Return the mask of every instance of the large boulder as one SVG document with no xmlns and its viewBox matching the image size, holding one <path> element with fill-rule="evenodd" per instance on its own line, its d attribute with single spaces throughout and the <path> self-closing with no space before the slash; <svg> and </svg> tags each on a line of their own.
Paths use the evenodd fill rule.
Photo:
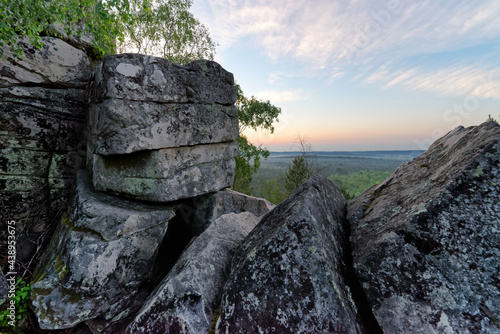
<svg viewBox="0 0 500 334">
<path fill-rule="evenodd" d="M 233 213 L 222 215 L 191 243 L 181 256 L 168 275 L 150 296 L 127 329 L 127 333 L 191 333 L 209 333 L 216 311 L 219 307 L 223 287 L 227 277 L 232 257 L 239 244 L 258 223 L 258 218 L 249 211 L 237 214 Z"/>
<path fill-rule="evenodd" d="M 305 183 L 293 194 L 263 218 L 257 226 L 243 242 L 233 260 L 229 279 L 224 288 L 221 311 L 216 329 L 216 333 L 358 333 L 363 331 L 363 327 L 358 318 L 359 314 L 346 278 L 348 271 L 347 235 L 345 229 L 345 210 L 346 203 L 341 191 L 323 176 L 316 175 Z"/>
<path fill-rule="evenodd" d="M 466 128 L 458 127 L 434 143 L 424 154 L 401 166 L 389 178 L 379 185 L 368 190 L 349 204 L 348 215 L 352 230 L 351 241 L 353 250 L 354 268 L 366 295 L 369 304 L 381 328 L 387 333 L 500 333 L 500 127 L 495 122 L 488 122 L 479 126 Z"/>
<path fill-rule="evenodd" d="M 151 276 L 157 252 L 167 230 L 170 221 L 174 216 L 174 208 L 170 207 L 149 205 L 127 201 L 114 196 L 97 192 L 93 189 L 88 173 L 82 171 L 78 173 L 76 190 L 70 213 L 64 216 L 34 274 L 32 293 L 33 306 L 41 328 L 46 329 L 70 328 L 84 321 L 96 332 L 114 333 L 121 320 L 138 309 L 141 302 L 146 296 L 147 283 Z"/>
<path fill-rule="evenodd" d="M 97 190 L 112 192 L 137 199 L 158 202 L 166 202 L 193 197 L 220 190 L 231 186 L 234 180 L 235 158 L 238 153 L 237 139 L 239 134 L 236 106 L 236 92 L 233 75 L 214 62 L 202 60 L 181 66 L 162 58 L 132 54 L 107 56 L 96 69 L 91 86 L 92 102 L 88 120 L 89 136 L 87 158 L 88 166 L 92 171 L 94 185 Z"/>
<path fill-rule="evenodd" d="M 2 225 L 8 219 L 16 220 L 17 232 L 17 259 L 25 266 L 29 267 L 35 263 L 54 229 L 52 222 L 59 220 L 61 212 L 65 211 L 76 172 L 85 166 L 86 144 L 86 87 L 91 75 L 90 63 L 85 53 L 56 38 L 42 37 L 43 46 L 39 51 L 22 39 L 18 44 L 24 51 L 23 59 L 16 58 L 8 48 L 4 49 L 4 55 L 0 60 L 0 142 L 0 216 Z M 1 244 L 6 243 L 5 228 L 1 228 Z"/>
</svg>

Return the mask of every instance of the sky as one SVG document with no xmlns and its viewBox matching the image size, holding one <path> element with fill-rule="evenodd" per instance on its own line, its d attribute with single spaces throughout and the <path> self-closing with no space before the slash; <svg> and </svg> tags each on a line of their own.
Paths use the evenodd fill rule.
<svg viewBox="0 0 500 334">
<path fill-rule="evenodd" d="M 209 29 L 210 35 L 217 45 L 215 60 L 231 73 L 246 95 L 266 100 L 281 108 L 282 112 L 272 134 L 267 131 L 246 131 L 246 135 L 252 143 L 262 145 L 272 151 L 296 150 L 299 136 L 311 144 L 313 150 L 345 151 L 354 150 L 424 150 L 435 140 L 460 125 L 467 127 L 485 122 L 489 115 L 500 121 L 500 0 L 431 0 L 198 0 L 194 0 L 191 10 L 195 17 Z"/>
</svg>

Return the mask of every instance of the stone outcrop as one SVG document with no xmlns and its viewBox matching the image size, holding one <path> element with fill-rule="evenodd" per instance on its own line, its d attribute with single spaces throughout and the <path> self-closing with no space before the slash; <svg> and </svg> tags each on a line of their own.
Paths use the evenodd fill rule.
<svg viewBox="0 0 500 334">
<path fill-rule="evenodd" d="M 351 239 L 355 271 L 364 290 L 370 306 L 381 328 L 388 333 L 500 333 L 500 224 L 500 126 L 492 121 L 479 126 L 467 128 L 459 127 L 434 143 L 424 154 L 401 166 L 383 183 L 367 191 L 349 204 L 349 219 L 352 231 Z"/>
<path fill-rule="evenodd" d="M 147 201 L 166 202 L 197 196 L 231 186 L 234 180 L 235 156 L 239 153 L 236 141 L 238 135 L 238 120 L 235 106 L 236 96 L 233 76 L 217 64 L 209 61 L 196 61 L 184 66 L 177 65 L 165 59 L 140 55 L 126 54 L 106 57 L 95 71 L 91 91 L 93 101 L 89 114 L 88 164 L 92 171 L 94 185 L 97 190 L 111 192 Z"/>
<path fill-rule="evenodd" d="M 53 228 L 50 221 L 57 221 L 63 211 L 69 198 L 76 170 L 85 167 L 86 143 L 85 132 L 86 106 L 87 102 L 85 89 L 91 74 L 89 59 L 83 52 L 58 39 L 50 37 L 42 37 L 43 47 L 38 51 L 22 39 L 19 44 L 25 52 L 22 60 L 15 57 L 8 48 L 4 48 L 4 57 L 0 58 L 0 150 L 0 217 L 3 225 L 7 219 L 16 219 L 18 246 L 17 259 L 26 266 L 34 264 Z M 6 228 L 2 228 L 2 245 L 5 241 Z"/>
<path fill-rule="evenodd" d="M 86 172 L 80 171 L 78 175 L 75 193 L 69 216 L 63 216 L 61 223 L 55 233 L 49 246 L 35 272 L 32 293 L 33 306 L 41 328 L 48 329 L 70 328 L 85 321 L 94 332 L 113 333 L 116 329 L 112 326 L 140 307 L 140 303 L 145 297 L 144 285 L 151 277 L 156 255 L 174 213 L 174 207 L 156 206 L 132 202 L 95 191 Z"/>
<path fill-rule="evenodd" d="M 209 226 L 221 216 L 230 213 L 236 213 L 249 212 L 256 216 L 259 220 L 276 206 L 265 199 L 246 195 L 229 189 L 193 199 L 191 205 L 185 207 L 180 210 L 180 214 L 190 218 L 191 224 L 191 230 L 194 236 L 199 236 Z"/>
<path fill-rule="evenodd" d="M 93 168 L 93 181 L 98 190 L 117 193 L 143 200 L 158 202 L 168 202 L 183 198 L 187 198 L 215 191 L 233 185 L 235 164 L 234 158 L 238 152 L 238 146 L 236 142 L 207 145 L 191 146 L 166 149 L 144 151 L 123 155 L 104 156 L 94 155 Z"/>
<path fill-rule="evenodd" d="M 221 216 L 190 244 L 167 276 L 146 301 L 134 320 L 128 327 L 127 333 L 193 333 L 208 333 L 212 325 L 212 321 L 219 306 L 223 287 L 227 277 L 232 256 L 240 243 L 255 226 L 258 222 L 258 218 L 250 212 L 237 213 L 230 213 Z"/>
<path fill-rule="evenodd" d="M 345 278 L 348 270 L 345 259 L 346 255 L 347 236 L 345 229 L 345 200 L 340 190 L 324 177 L 317 175 L 306 182 L 293 194 L 262 219 L 258 225 L 243 242 L 233 260 L 230 276 L 225 286 L 222 301 L 221 313 L 216 329 L 216 333 L 358 333 L 363 331 L 363 326 L 358 317 L 358 311 Z"/>
</svg>

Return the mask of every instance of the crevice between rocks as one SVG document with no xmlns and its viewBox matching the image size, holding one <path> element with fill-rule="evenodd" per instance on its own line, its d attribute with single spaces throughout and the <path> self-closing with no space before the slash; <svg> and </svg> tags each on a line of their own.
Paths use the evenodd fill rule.
<svg viewBox="0 0 500 334">
<path fill-rule="evenodd" d="M 168 274 L 175 264 L 194 236 L 191 230 L 191 225 L 195 215 L 185 215 L 181 213 L 184 212 L 186 204 L 182 203 L 176 211 L 176 215 L 169 221 L 167 231 L 158 249 L 151 279 L 151 292 L 155 289 Z"/>
<path fill-rule="evenodd" d="M 346 237 L 344 241 L 345 249 L 344 255 L 345 271 L 342 273 L 345 280 L 351 291 L 352 296 L 358 311 L 359 322 L 363 325 L 364 332 L 368 334 L 382 334 L 384 333 L 377 321 L 372 311 L 365 294 L 355 273 L 353 261 L 352 248 L 350 243 L 351 229 L 348 219 L 346 218 L 343 223 Z"/>
</svg>

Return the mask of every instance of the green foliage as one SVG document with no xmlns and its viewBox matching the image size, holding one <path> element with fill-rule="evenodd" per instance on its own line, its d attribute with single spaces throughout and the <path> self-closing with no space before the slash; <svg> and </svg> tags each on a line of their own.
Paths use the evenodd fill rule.
<svg viewBox="0 0 500 334">
<path fill-rule="evenodd" d="M 216 44 L 211 39 L 207 28 L 196 19 L 189 11 L 193 0 L 164 0 L 160 1 L 142 0 L 141 6 L 135 6 L 135 11 L 131 14 L 133 19 L 131 24 L 125 29 L 125 41 L 119 46 L 120 50 L 134 49 L 138 52 L 163 57 L 180 64 L 185 64 L 194 60 L 203 58 L 213 60 L 215 53 Z"/>
<path fill-rule="evenodd" d="M 0 311 L 0 329 L 2 333 L 10 332 L 21 325 L 25 320 L 27 315 L 30 302 L 31 290 L 31 285 L 19 278 L 17 281 L 14 299 L 15 303 L 15 324 L 14 329 L 9 322 L 13 321 L 9 318 L 10 313 L 9 309 Z M 9 304 L 11 299 L 7 299 L 4 306 Z"/>
<path fill-rule="evenodd" d="M 355 198 L 356 196 L 345 187 L 343 186 L 339 187 L 339 188 L 347 201 L 349 201 Z"/>
<path fill-rule="evenodd" d="M 488 117 L 489 118 L 485 121 L 490 122 L 494 122 L 498 124 L 498 121 L 491 116 L 491 114 L 489 114 Z"/>
<path fill-rule="evenodd" d="M 311 177 L 313 173 L 304 154 L 299 156 L 295 156 L 293 160 L 292 164 L 289 168 L 286 174 L 285 185 L 285 189 L 287 194 L 291 194 L 296 189 L 304 182 Z"/>
<path fill-rule="evenodd" d="M 262 157 L 266 159 L 269 155 L 269 151 L 262 148 L 262 146 L 257 147 L 249 142 L 246 137 L 240 135 L 238 139 L 239 150 L 239 154 L 236 158 L 235 180 L 234 182 L 233 189 L 239 192 L 247 194 L 251 194 L 253 189 L 250 186 L 253 174 L 255 174 L 259 168 Z"/>
<path fill-rule="evenodd" d="M 336 174 L 331 174 L 328 178 L 336 184 L 344 193 L 345 199 L 351 199 L 359 195 L 370 187 L 383 181 L 389 176 L 390 176 L 391 172 L 387 171 L 365 170 L 360 172 L 350 173 L 346 175 Z"/>
<path fill-rule="evenodd" d="M 260 129 L 268 130 L 272 134 L 274 131 L 273 123 L 278 121 L 278 117 L 281 112 L 281 108 L 272 105 L 269 100 L 267 101 L 258 100 L 253 96 L 250 98 L 245 97 L 243 92 L 238 84 L 236 84 L 237 92 L 237 100 L 236 104 L 238 109 L 239 128 L 240 134 L 247 129 L 250 128 L 256 131 Z"/>
<path fill-rule="evenodd" d="M 213 59 L 215 52 L 215 44 L 211 39 L 207 29 L 189 11 L 193 0 L 49 0 L 0 0 L 0 53 L 7 45 L 17 57 L 23 56 L 23 49 L 16 43 L 19 36 L 26 37 L 31 44 L 38 48 L 42 47 L 40 35 L 53 34 L 54 30 L 49 28 L 51 24 L 57 23 L 65 27 L 67 36 L 73 35 L 90 34 L 93 38 L 93 54 L 98 58 L 116 52 L 117 45 L 121 51 L 126 51 L 127 47 L 134 48 L 139 52 L 147 53 L 167 58 L 177 63 L 183 64 L 196 59 L 204 58 Z"/>
<path fill-rule="evenodd" d="M 249 99 L 245 97 L 239 85 L 236 85 L 237 91 L 237 102 L 239 126 L 240 135 L 238 139 L 239 149 L 239 154 L 236 158 L 236 166 L 235 179 L 233 189 L 246 194 L 251 194 L 252 192 L 250 185 L 253 176 L 260 167 L 261 158 L 267 159 L 270 153 L 261 146 L 257 147 L 253 144 L 249 143 L 247 139 L 242 133 L 245 129 L 250 128 L 254 130 L 262 129 L 269 130 L 272 134 L 274 130 L 273 123 L 278 121 L 278 117 L 282 109 L 272 105 L 269 101 L 261 101 L 253 97 Z"/>
<path fill-rule="evenodd" d="M 94 0 L 21 0 L 17 1 L 7 0 L 0 0 L 1 7 L 0 14 L 0 48 L 9 47 L 13 53 L 20 57 L 23 55 L 23 50 L 16 43 L 18 36 L 26 37 L 31 44 L 38 48 L 42 47 L 41 36 L 51 23 L 59 23 L 66 28 L 67 35 L 87 33 L 92 34 L 96 54 L 100 56 L 114 52 L 116 40 L 123 41 L 125 27 L 132 22 L 131 12 L 133 7 L 139 0 L 112 0 L 108 1 Z"/>
<path fill-rule="evenodd" d="M 272 179 L 270 180 L 264 181 L 263 190 L 263 196 L 272 203 L 276 205 L 280 203 L 287 197 L 287 193 L 286 193 L 277 179 Z"/>
</svg>

